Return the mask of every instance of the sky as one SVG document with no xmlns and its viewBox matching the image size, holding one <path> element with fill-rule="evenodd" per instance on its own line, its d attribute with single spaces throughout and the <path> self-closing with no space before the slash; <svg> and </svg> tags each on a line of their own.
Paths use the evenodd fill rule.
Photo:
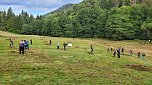
<svg viewBox="0 0 152 85">
<path fill-rule="evenodd" d="M 74 4 L 79 3 L 84 0 L 0 0 L 0 11 L 5 11 L 3 10 L 7 11 L 8 8 L 11 7 L 14 13 L 17 14 L 21 13 L 22 9 L 25 11 L 27 11 L 29 13 L 34 15 L 34 16 L 38 15 L 42 15 L 52 11 L 64 5 L 65 4 L 70 3 L 74 3 Z"/>
</svg>

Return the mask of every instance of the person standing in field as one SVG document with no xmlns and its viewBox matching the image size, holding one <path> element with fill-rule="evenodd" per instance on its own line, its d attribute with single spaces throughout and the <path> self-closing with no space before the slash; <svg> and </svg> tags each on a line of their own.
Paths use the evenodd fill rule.
<svg viewBox="0 0 152 85">
<path fill-rule="evenodd" d="M 10 39 L 10 47 L 11 49 L 14 45 L 13 39 L 11 37 Z"/>
<path fill-rule="evenodd" d="M 67 42 L 66 42 L 62 45 L 64 46 L 64 50 L 66 50 Z"/>
<path fill-rule="evenodd" d="M 112 52 L 113 50 L 113 48 L 109 48 L 111 49 Z"/>
<path fill-rule="evenodd" d="M 151 44 L 151 40 L 149 40 L 150 45 Z"/>
<path fill-rule="evenodd" d="M 117 49 L 118 58 L 120 58 L 120 48 Z"/>
<path fill-rule="evenodd" d="M 110 48 L 108 47 L 107 51 L 110 51 Z"/>
<path fill-rule="evenodd" d="M 114 48 L 113 56 L 116 57 L 116 50 Z"/>
<path fill-rule="evenodd" d="M 23 40 L 21 40 L 19 44 L 19 54 L 22 54 L 20 53 L 24 54 L 24 48 L 25 44 Z"/>
<path fill-rule="evenodd" d="M 26 49 L 30 50 L 29 49 L 29 42 L 30 41 L 26 40 Z"/>
<path fill-rule="evenodd" d="M 29 51 L 29 44 L 27 40 L 24 40 L 24 45 L 25 43 L 24 48 L 24 49 L 28 49 Z"/>
<path fill-rule="evenodd" d="M 131 49 L 130 51 L 130 57 L 132 57 L 132 53 L 133 53 Z"/>
<path fill-rule="evenodd" d="M 22 41 L 24 42 L 24 51 L 26 48 L 26 40 Z"/>
<path fill-rule="evenodd" d="M 91 49 L 91 54 L 93 52 L 93 48 L 92 43 L 90 47 Z"/>
<path fill-rule="evenodd" d="M 32 43 L 32 39 L 30 39 L 30 43 L 32 46 L 33 41 Z"/>
<path fill-rule="evenodd" d="M 113 51 L 113 46 L 111 44 L 110 50 Z"/>
<path fill-rule="evenodd" d="M 124 56 L 124 48 L 123 46 L 121 51 Z"/>
<path fill-rule="evenodd" d="M 50 39 L 50 44 L 51 46 L 52 42 Z"/>
<path fill-rule="evenodd" d="M 145 57 L 145 53 L 142 53 L 142 58 L 144 61 Z"/>
<path fill-rule="evenodd" d="M 138 58 L 140 58 L 140 52 L 138 52 Z"/>
<path fill-rule="evenodd" d="M 60 43 L 58 41 L 57 43 L 57 49 L 61 48 L 60 47 Z"/>
<path fill-rule="evenodd" d="M 72 42 L 69 42 L 68 45 L 68 47 L 72 47 Z"/>
</svg>

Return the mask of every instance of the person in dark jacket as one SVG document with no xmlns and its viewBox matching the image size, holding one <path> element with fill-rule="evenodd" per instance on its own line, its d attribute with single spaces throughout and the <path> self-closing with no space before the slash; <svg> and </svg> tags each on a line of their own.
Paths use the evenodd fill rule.
<svg viewBox="0 0 152 85">
<path fill-rule="evenodd" d="M 120 58 L 120 48 L 117 49 L 118 58 Z"/>
<path fill-rule="evenodd" d="M 50 39 L 50 44 L 51 46 L 52 42 Z"/>
<path fill-rule="evenodd" d="M 114 48 L 113 56 L 116 57 L 116 50 Z"/>
<path fill-rule="evenodd" d="M 92 43 L 90 47 L 91 49 L 91 54 L 93 52 L 93 48 Z"/>
<path fill-rule="evenodd" d="M 108 46 L 107 51 L 110 51 L 110 48 Z"/>
<path fill-rule="evenodd" d="M 138 52 L 138 58 L 140 58 L 140 52 Z"/>
<path fill-rule="evenodd" d="M 24 48 L 25 44 L 23 40 L 21 40 L 19 44 L 19 54 L 22 54 L 20 53 L 24 54 Z"/>
<path fill-rule="evenodd" d="M 31 46 L 33 42 L 31 38 L 30 42 Z"/>
<path fill-rule="evenodd" d="M 123 46 L 121 51 L 124 56 L 124 48 Z"/>
<path fill-rule="evenodd" d="M 64 46 L 64 50 L 66 50 L 67 42 L 66 42 L 62 45 Z"/>
<path fill-rule="evenodd" d="M 113 51 L 113 48 L 111 46 L 110 50 Z"/>
</svg>

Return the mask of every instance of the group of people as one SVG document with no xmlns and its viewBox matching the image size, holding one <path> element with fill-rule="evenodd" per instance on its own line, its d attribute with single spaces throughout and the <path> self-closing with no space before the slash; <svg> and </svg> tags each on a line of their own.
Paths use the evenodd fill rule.
<svg viewBox="0 0 152 85">
<path fill-rule="evenodd" d="M 27 48 L 29 51 L 29 41 L 27 40 L 21 40 L 19 43 L 19 52 L 20 54 L 24 54 L 24 52 Z M 113 47 L 108 47 L 107 51 L 112 51 L 113 52 L 113 56 L 116 57 L 117 54 L 118 58 L 120 58 L 121 54 L 124 55 L 124 50 L 125 50 L 123 46 L 122 48 L 120 47 L 116 49 L 113 49 Z M 69 43 L 65 42 L 64 41 L 63 45 L 65 51 L 67 46 L 69 47 L 72 47 L 72 43 L 70 41 Z M 145 53 L 138 52 L 137 54 L 138 58 L 146 59 L 145 58 Z M 14 46 L 14 42 L 12 38 L 10 38 L 10 47 L 12 48 Z M 57 49 L 60 49 L 60 44 L 61 43 L 57 42 Z M 131 49 L 129 54 L 130 56 L 131 58 L 133 53 L 133 52 Z M 93 51 L 93 47 L 91 43 L 90 47 L 91 49 L 91 54 Z M 33 42 L 31 38 L 30 42 L 31 46 Z M 50 45 L 52 45 L 52 41 L 50 39 L 49 43 L 50 41 Z"/>
<path fill-rule="evenodd" d="M 116 55 L 117 55 L 119 59 L 121 54 L 124 55 L 124 49 L 125 51 L 124 47 L 115 49 L 111 48 L 113 47 L 108 47 L 107 51 L 112 51 L 113 52 L 113 56 L 116 57 Z M 138 58 L 146 59 L 145 58 L 145 53 L 138 52 L 137 54 Z M 129 56 L 132 57 L 133 53 L 132 49 L 131 51 L 130 49 Z"/>
<path fill-rule="evenodd" d="M 19 52 L 20 54 L 24 54 L 24 52 L 27 48 L 29 51 L 29 41 L 27 40 L 21 40 L 19 43 Z M 31 38 L 30 43 L 32 46 L 32 40 Z"/>
<path fill-rule="evenodd" d="M 64 42 L 63 45 L 65 51 L 67 49 L 67 45 L 69 47 L 72 47 L 72 42 Z M 60 43 L 58 41 L 57 43 L 57 49 L 61 48 L 60 47 Z M 93 52 L 93 48 L 92 44 L 90 45 L 91 53 Z M 51 46 L 52 42 L 50 39 L 50 44 Z"/>
<path fill-rule="evenodd" d="M 67 45 L 69 47 L 72 47 L 72 43 L 71 42 L 67 43 L 69 42 L 64 42 L 63 45 L 65 51 L 67 49 Z M 57 49 L 60 49 L 60 44 L 61 43 L 57 42 Z M 50 45 L 52 45 L 52 41 L 50 39 L 49 41 Z"/>
</svg>

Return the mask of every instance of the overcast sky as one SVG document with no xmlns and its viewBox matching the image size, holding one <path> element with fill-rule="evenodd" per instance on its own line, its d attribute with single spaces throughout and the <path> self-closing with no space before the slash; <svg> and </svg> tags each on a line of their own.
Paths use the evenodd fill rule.
<svg viewBox="0 0 152 85">
<path fill-rule="evenodd" d="M 36 15 L 42 15 L 47 13 L 60 7 L 64 5 L 64 4 L 71 3 L 78 3 L 82 1 L 83 0 L 0 0 L 0 11 L 4 11 L 5 10 L 6 12 L 9 7 L 13 7 L 12 8 L 15 14 L 19 14 L 20 13 L 22 9 L 26 11 L 31 14 Z"/>
</svg>

